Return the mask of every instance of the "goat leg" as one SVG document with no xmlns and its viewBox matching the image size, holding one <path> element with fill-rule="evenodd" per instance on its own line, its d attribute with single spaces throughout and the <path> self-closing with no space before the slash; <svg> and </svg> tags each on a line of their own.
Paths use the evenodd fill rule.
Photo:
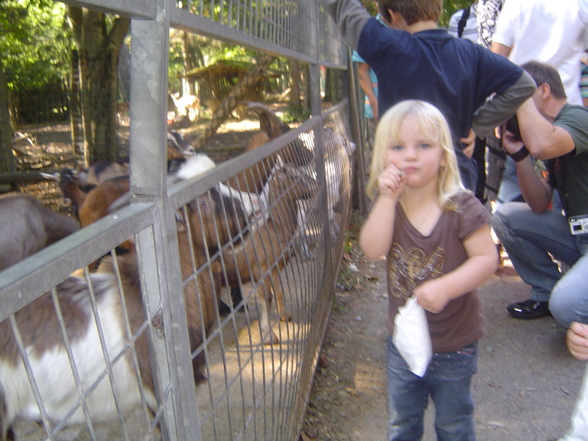
<svg viewBox="0 0 588 441">
<path fill-rule="evenodd" d="M 261 288 L 258 288 L 258 301 L 261 307 L 260 322 L 262 344 L 271 345 L 276 344 L 280 342 L 279 338 L 271 328 L 271 324 L 269 318 L 269 311 L 271 308 L 272 301 L 271 288 L 271 279 L 265 277 Z M 261 289 L 261 295 L 259 294 Z"/>
<path fill-rule="evenodd" d="M 219 309 L 219 313 L 221 316 L 225 316 L 229 314 L 232 310 L 239 311 L 244 311 L 248 307 L 244 302 L 241 309 L 239 309 L 239 305 L 243 300 L 241 288 L 239 285 L 237 285 L 230 287 L 230 293 L 232 308 L 222 300 L 220 302 Z"/>
<path fill-rule="evenodd" d="M 281 321 L 288 322 L 292 320 L 292 315 L 286 310 L 284 302 L 284 297 L 283 292 L 279 278 L 279 272 L 275 270 L 271 272 L 272 280 L 272 290 L 275 297 L 276 303 L 277 311 L 280 316 Z"/>
</svg>

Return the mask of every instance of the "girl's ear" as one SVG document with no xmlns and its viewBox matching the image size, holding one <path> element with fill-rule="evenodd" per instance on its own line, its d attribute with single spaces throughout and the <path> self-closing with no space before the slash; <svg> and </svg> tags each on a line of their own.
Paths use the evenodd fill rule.
<svg viewBox="0 0 588 441">
<path fill-rule="evenodd" d="M 447 164 L 447 153 L 445 150 L 444 152 L 441 159 L 440 164 L 441 167 L 445 167 Z"/>
</svg>

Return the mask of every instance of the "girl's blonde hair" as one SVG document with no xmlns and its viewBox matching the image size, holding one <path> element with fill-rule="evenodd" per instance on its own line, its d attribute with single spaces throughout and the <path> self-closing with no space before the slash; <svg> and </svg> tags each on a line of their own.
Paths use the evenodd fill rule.
<svg viewBox="0 0 588 441">
<path fill-rule="evenodd" d="M 441 167 L 438 182 L 438 200 L 441 207 L 451 210 L 455 207 L 449 200 L 456 194 L 465 190 L 461 181 L 450 130 L 444 115 L 434 106 L 426 102 L 417 100 L 407 100 L 394 105 L 383 114 L 379 121 L 376 132 L 369 180 L 366 191 L 369 197 L 375 196 L 378 186 L 378 179 L 385 166 L 386 152 L 389 146 L 398 144 L 401 123 L 409 116 L 414 117 L 419 125 L 419 129 L 424 136 L 439 143 L 444 151 L 446 165 Z"/>
</svg>

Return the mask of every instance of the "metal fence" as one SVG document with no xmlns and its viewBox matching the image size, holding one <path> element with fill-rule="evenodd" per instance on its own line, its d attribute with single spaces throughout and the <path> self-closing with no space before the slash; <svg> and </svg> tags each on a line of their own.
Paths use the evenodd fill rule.
<svg viewBox="0 0 588 441">
<path fill-rule="evenodd" d="M 350 209 L 354 144 L 350 143 L 349 105 L 346 99 L 328 109 L 321 109 L 319 66 L 345 69 L 346 52 L 316 0 L 265 2 L 235 1 L 99 0 L 67 3 L 129 15 L 132 19 L 132 59 L 130 131 L 131 204 L 0 272 L 0 440 L 10 428 L 18 440 L 149 439 L 184 440 L 295 440 L 298 436 L 330 307 Z M 167 57 L 170 26 L 302 61 L 310 65 L 312 117 L 296 128 L 252 151 L 198 174 L 169 182 L 164 173 L 167 99 Z M 117 247 L 133 237 L 134 248 L 123 255 Z M 252 188 L 251 180 L 260 178 L 262 188 Z"/>
</svg>

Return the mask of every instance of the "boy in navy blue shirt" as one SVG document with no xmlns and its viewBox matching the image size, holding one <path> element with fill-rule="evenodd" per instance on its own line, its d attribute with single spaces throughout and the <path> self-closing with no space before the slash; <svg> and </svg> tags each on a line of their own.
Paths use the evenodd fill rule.
<svg viewBox="0 0 588 441">
<path fill-rule="evenodd" d="M 474 190 L 476 182 L 476 166 L 470 158 L 473 151 L 474 132 L 481 139 L 513 115 L 521 104 L 534 93 L 535 85 L 529 75 L 513 63 L 467 40 L 454 38 L 446 30 L 436 27 L 442 10 L 443 0 L 378 0 L 380 16 L 388 26 L 384 26 L 369 14 L 357 0 L 324 0 L 329 13 L 334 19 L 344 39 L 365 61 L 375 72 L 378 79 L 378 107 L 381 114 L 398 102 L 409 99 L 415 99 L 429 102 L 441 110 L 448 122 L 452 132 L 462 180 L 467 188 Z M 471 145 L 464 149 L 463 141 Z"/>
</svg>

